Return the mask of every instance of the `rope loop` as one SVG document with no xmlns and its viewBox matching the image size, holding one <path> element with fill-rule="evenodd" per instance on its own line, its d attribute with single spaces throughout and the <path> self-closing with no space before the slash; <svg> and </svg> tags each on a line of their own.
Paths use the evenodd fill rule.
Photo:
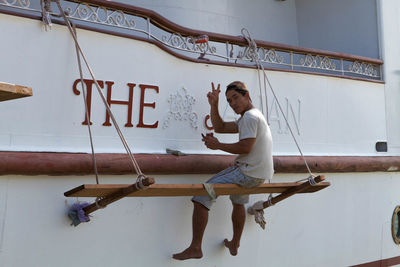
<svg viewBox="0 0 400 267">
<path fill-rule="evenodd" d="M 257 44 L 253 38 L 252 38 L 250 33 L 246 28 L 242 28 L 241 32 L 242 36 L 247 42 L 248 43 L 247 54 L 251 59 L 254 63 L 255 62 L 258 70 L 257 72 L 259 83 L 260 95 L 261 107 L 263 114 L 265 114 L 268 125 L 270 125 L 269 118 L 268 109 L 268 98 L 267 91 L 266 82 L 265 71 L 264 74 L 264 82 L 265 104 L 266 108 L 264 113 L 264 107 L 262 93 L 261 79 L 260 75 L 260 71 L 264 71 L 263 67 L 261 63 L 261 58 L 258 52 L 258 49 Z M 244 54 L 246 55 L 246 51 Z"/>
<path fill-rule="evenodd" d="M 103 199 L 100 197 L 96 197 L 95 202 L 95 204 L 98 209 L 103 209 L 107 207 L 105 206 L 103 206 L 99 204 L 99 201 Z"/>
<path fill-rule="evenodd" d="M 315 186 L 317 184 L 314 178 L 317 176 L 311 175 L 308 177 L 308 180 L 310 184 L 310 185 Z"/>
<path fill-rule="evenodd" d="M 141 175 L 137 175 L 139 176 L 137 177 L 135 185 L 136 189 L 141 190 L 147 189 L 150 186 L 145 186 L 143 183 L 143 179 L 147 177 L 143 174 L 139 174 Z"/>
<path fill-rule="evenodd" d="M 273 206 L 276 205 L 272 203 L 273 198 L 272 195 L 273 194 L 270 194 L 267 200 L 268 204 L 268 206 Z"/>
<path fill-rule="evenodd" d="M 251 57 L 252 61 L 257 62 L 260 58 L 260 57 L 257 51 L 257 45 L 255 41 L 251 36 L 249 32 L 246 28 L 242 28 L 241 32 L 243 37 L 248 43 L 248 55 Z"/>
<path fill-rule="evenodd" d="M 45 29 L 46 31 L 51 30 L 52 24 L 50 13 L 52 13 L 51 6 L 51 0 L 41 0 L 40 3 L 42 11 L 42 22 L 45 27 Z"/>
</svg>

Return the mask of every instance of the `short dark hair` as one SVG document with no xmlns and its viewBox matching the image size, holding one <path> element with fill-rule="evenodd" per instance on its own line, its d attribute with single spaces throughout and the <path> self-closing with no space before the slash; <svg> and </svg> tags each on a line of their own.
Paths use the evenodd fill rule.
<svg viewBox="0 0 400 267">
<path fill-rule="evenodd" d="M 247 87 L 246 86 L 243 82 L 238 81 L 234 81 L 227 86 L 225 94 L 227 94 L 228 91 L 233 90 L 234 90 L 244 96 L 248 91 Z"/>
</svg>

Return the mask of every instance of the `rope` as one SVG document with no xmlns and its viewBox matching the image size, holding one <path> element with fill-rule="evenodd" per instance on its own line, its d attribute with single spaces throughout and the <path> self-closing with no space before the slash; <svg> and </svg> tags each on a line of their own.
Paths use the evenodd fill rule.
<svg viewBox="0 0 400 267">
<path fill-rule="evenodd" d="M 105 206 L 103 206 L 99 204 L 99 201 L 103 199 L 100 197 L 96 197 L 95 202 L 95 204 L 98 209 L 103 209 L 107 207 Z"/>
<path fill-rule="evenodd" d="M 40 3 L 42 11 L 42 21 L 44 25 L 45 30 L 47 31 L 51 29 L 52 25 L 51 16 L 50 18 L 51 8 L 51 1 L 47 0 L 41 0 Z"/>
<path fill-rule="evenodd" d="M 267 122 L 269 126 L 270 124 L 269 115 L 268 100 L 267 89 L 266 80 L 264 76 L 264 88 L 266 103 L 266 112 Z"/>
<path fill-rule="evenodd" d="M 262 95 L 262 90 L 260 72 L 262 70 L 257 63 L 257 67 L 258 71 L 257 72 L 259 85 L 260 95 L 261 102 L 262 112 L 265 116 L 267 121 L 268 125 L 270 125 L 269 116 L 268 99 L 266 85 L 266 81 L 264 77 L 264 85 L 265 103 L 265 113 L 264 111 L 264 107 Z"/>
<path fill-rule="evenodd" d="M 260 61 L 258 52 L 257 51 L 257 45 L 247 29 L 243 28 L 241 31 L 242 35 L 246 40 L 248 42 L 249 48 L 249 54 L 256 63 L 258 68 L 261 68 L 263 72 L 264 76 L 264 82 L 266 81 L 268 84 L 274 97 L 281 112 L 283 116 L 293 139 L 302 158 L 309 173 L 312 178 L 314 176 L 313 175 L 307 162 L 299 145 L 291 128 L 287 118 L 279 101 L 271 84 L 263 66 Z"/>
<path fill-rule="evenodd" d="M 96 183 L 99 184 L 97 165 L 94 149 L 93 141 L 90 123 L 90 119 L 87 104 L 86 95 L 86 91 L 84 85 L 82 68 L 81 64 L 80 55 L 77 47 L 75 44 L 77 58 L 79 69 L 81 83 L 83 99 L 84 103 L 86 120 L 88 123 L 88 129 L 90 141 L 92 156 L 92 160 L 96 179 Z M 77 34 L 75 24 L 72 23 L 74 33 L 77 37 Z M 97 204 L 97 199 L 96 202 Z"/>
<path fill-rule="evenodd" d="M 55 0 L 62 16 L 74 40 L 76 47 L 81 55 L 90 74 L 93 80 L 99 94 L 113 123 L 116 130 L 126 151 L 127 152 L 133 167 L 138 175 L 137 182 L 143 174 L 141 171 L 139 166 L 131 151 L 127 142 L 122 133 L 112 112 L 103 93 L 102 93 L 101 89 L 87 60 L 79 44 L 76 36 L 72 28 L 71 23 L 64 12 L 62 8 L 59 0 Z"/>
<path fill-rule="evenodd" d="M 143 179 L 146 177 L 142 174 L 140 175 L 138 175 L 137 182 L 135 184 L 135 188 L 138 190 L 146 189 L 150 186 L 147 186 L 143 184 Z"/>
<path fill-rule="evenodd" d="M 270 194 L 267 200 L 268 204 L 268 206 L 273 206 L 274 205 L 272 201 L 273 199 L 273 198 L 272 194 Z"/>
<path fill-rule="evenodd" d="M 316 177 L 313 175 L 312 175 L 308 177 L 308 180 L 311 186 L 312 185 L 313 186 L 317 184 L 317 183 L 314 178 Z"/>
<path fill-rule="evenodd" d="M 262 113 L 266 116 L 268 125 L 269 125 L 269 121 L 268 110 L 267 106 L 266 108 L 267 112 L 264 112 L 264 108 L 262 92 L 261 79 L 260 70 L 257 64 L 257 69 L 258 69 L 257 71 L 259 87 L 260 95 L 261 107 Z M 268 105 L 267 100 L 266 102 L 266 106 Z"/>
</svg>

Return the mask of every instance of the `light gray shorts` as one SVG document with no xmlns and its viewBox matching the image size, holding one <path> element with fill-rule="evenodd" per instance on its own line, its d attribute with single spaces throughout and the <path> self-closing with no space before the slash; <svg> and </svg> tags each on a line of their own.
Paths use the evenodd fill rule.
<svg viewBox="0 0 400 267">
<path fill-rule="evenodd" d="M 214 176 L 205 183 L 210 184 L 236 184 L 246 188 L 258 186 L 263 183 L 265 179 L 259 178 L 254 178 L 243 174 L 238 166 L 232 166 L 222 171 Z M 191 201 L 197 202 L 201 204 L 209 210 L 214 201 L 210 196 L 206 195 L 207 196 L 194 196 Z M 230 200 L 235 204 L 245 204 L 249 202 L 249 195 L 231 195 Z"/>
</svg>

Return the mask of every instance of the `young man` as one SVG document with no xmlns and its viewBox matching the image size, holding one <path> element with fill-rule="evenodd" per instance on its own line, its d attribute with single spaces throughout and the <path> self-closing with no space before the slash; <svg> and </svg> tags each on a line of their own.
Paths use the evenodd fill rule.
<svg viewBox="0 0 400 267">
<path fill-rule="evenodd" d="M 235 143 L 220 143 L 218 139 L 212 136 L 203 136 L 202 140 L 208 148 L 214 150 L 218 149 L 233 154 L 238 154 L 233 167 L 230 167 L 219 173 L 206 182 L 209 184 L 237 184 L 244 187 L 254 187 L 263 183 L 265 179 L 272 179 L 273 172 L 272 145 L 272 139 L 269 127 L 262 113 L 257 109 L 253 107 L 252 102 L 245 84 L 241 82 L 237 81 L 228 85 L 225 93 L 228 103 L 235 113 L 242 115 L 236 122 L 224 122 L 220 116 L 218 109 L 219 96 L 220 90 L 213 90 L 207 94 L 209 104 L 211 107 L 211 119 L 215 132 L 220 133 L 239 133 L 239 141 Z M 208 213 L 213 201 L 210 196 L 197 196 L 192 198 L 194 205 L 192 224 L 193 235 L 191 244 L 187 249 L 180 253 L 172 255 L 174 259 L 183 260 L 194 258 L 200 258 L 203 256 L 201 247 L 203 235 L 208 221 Z M 226 238 L 223 243 L 229 250 L 231 255 L 236 256 L 240 243 L 240 239 L 242 234 L 246 216 L 244 204 L 248 203 L 249 199 L 249 195 L 230 195 L 233 206 L 232 216 L 233 230 L 233 238 L 229 242 Z"/>
</svg>

